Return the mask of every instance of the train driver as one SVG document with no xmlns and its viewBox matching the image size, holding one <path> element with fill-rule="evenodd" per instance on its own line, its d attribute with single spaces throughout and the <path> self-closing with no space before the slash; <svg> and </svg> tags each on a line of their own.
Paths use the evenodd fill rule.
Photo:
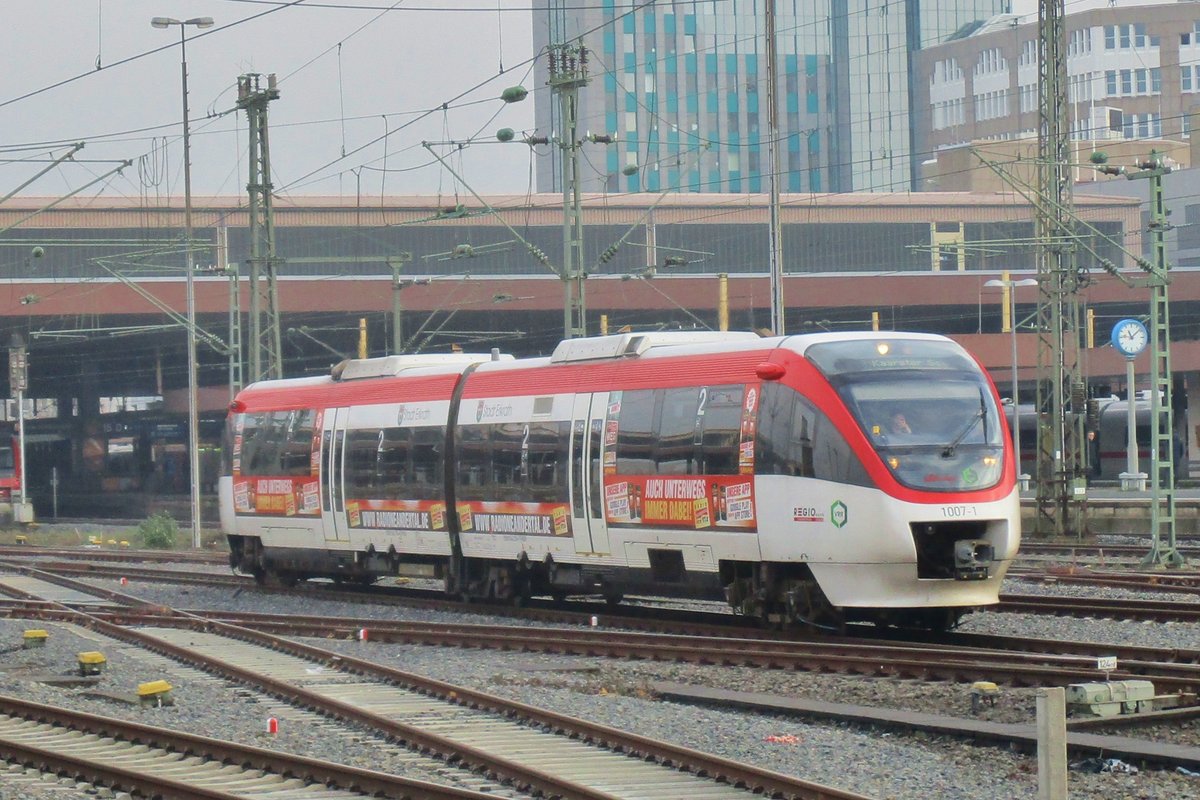
<svg viewBox="0 0 1200 800">
<path fill-rule="evenodd" d="M 905 415 L 902 411 L 896 410 L 890 415 L 888 427 L 890 437 L 909 438 L 913 436 L 913 431 L 908 423 Z"/>
</svg>

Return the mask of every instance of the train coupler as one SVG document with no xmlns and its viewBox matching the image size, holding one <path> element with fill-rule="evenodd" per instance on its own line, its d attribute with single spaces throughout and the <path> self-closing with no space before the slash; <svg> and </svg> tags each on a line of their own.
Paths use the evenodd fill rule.
<svg viewBox="0 0 1200 800">
<path fill-rule="evenodd" d="M 995 550 L 993 545 L 984 539 L 958 540 L 954 545 L 954 579 L 963 581 L 986 580 L 990 574 L 990 565 L 995 561 Z"/>
</svg>

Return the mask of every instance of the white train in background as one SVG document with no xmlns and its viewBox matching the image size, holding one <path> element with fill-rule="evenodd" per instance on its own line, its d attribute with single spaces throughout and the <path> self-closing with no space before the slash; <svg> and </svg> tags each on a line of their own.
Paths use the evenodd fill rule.
<svg viewBox="0 0 1200 800">
<path fill-rule="evenodd" d="M 626 594 L 725 598 L 738 613 L 773 622 L 835 627 L 854 620 L 933 628 L 952 626 L 966 609 L 993 604 L 1019 544 L 1019 509 L 1011 438 L 994 387 L 976 360 L 947 337 L 889 332 L 831 333 L 765 338 L 750 333 L 666 332 L 566 340 L 549 357 L 517 360 L 496 353 L 402 356 L 342 362 L 329 376 L 261 382 L 244 389 L 231 405 L 220 490 L 222 520 L 234 569 L 283 584 L 316 577 L 368 583 L 389 575 L 437 578 L 454 595 L 516 601 L 535 596 L 600 595 L 615 603 Z"/>
</svg>

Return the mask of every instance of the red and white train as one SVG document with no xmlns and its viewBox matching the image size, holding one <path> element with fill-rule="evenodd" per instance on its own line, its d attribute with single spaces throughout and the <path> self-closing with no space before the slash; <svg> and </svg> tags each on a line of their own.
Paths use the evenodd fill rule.
<svg viewBox="0 0 1200 800">
<path fill-rule="evenodd" d="M 231 407 L 220 488 L 222 520 L 234 569 L 286 584 L 316 576 L 368 583 L 386 575 L 443 579 L 446 591 L 462 596 L 519 600 L 532 596 L 600 595 L 616 603 L 627 593 L 725 597 L 737 612 L 771 621 L 836 627 L 848 619 L 931 627 L 951 626 L 966 609 L 994 603 L 1019 543 L 1019 507 L 1011 442 L 994 387 L 977 361 L 947 337 L 923 334 L 861 332 L 764 338 L 751 333 L 665 332 L 564 340 L 549 358 L 515 360 L 497 353 L 400 356 L 342 362 L 330 376 L 256 383 L 239 393 Z M 900 435 L 887 427 L 899 411 L 912 430 Z"/>
<path fill-rule="evenodd" d="M 33 522 L 33 507 L 22 489 L 22 477 L 24 473 L 21 461 L 21 450 L 17 433 L 14 426 L 0 423 L 0 524 L 28 524 Z"/>
</svg>

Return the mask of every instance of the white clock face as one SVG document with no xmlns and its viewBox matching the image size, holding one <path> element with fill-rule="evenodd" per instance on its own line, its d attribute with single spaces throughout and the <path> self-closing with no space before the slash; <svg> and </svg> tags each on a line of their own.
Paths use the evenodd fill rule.
<svg viewBox="0 0 1200 800">
<path fill-rule="evenodd" d="M 1137 322 L 1130 322 L 1123 325 L 1118 329 L 1116 339 L 1118 346 L 1124 353 L 1131 354 L 1139 353 L 1147 344 L 1148 336 L 1146 328 Z"/>
</svg>

